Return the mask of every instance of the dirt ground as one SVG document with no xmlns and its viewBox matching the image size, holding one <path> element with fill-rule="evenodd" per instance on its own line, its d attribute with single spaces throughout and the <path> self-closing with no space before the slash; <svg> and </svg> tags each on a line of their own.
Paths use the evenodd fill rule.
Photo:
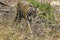
<svg viewBox="0 0 60 40">
<path fill-rule="evenodd" d="M 43 20 L 38 17 L 33 18 L 32 24 L 30 25 L 30 27 L 27 26 L 29 25 L 29 22 L 28 25 L 26 24 L 26 20 L 25 19 L 22 19 L 22 22 L 17 25 L 15 24 L 12 26 L 12 24 L 16 15 L 16 10 L 15 10 L 17 8 L 11 7 L 11 5 L 13 5 L 16 4 L 18 2 L 18 0 L 0 0 L 0 2 L 2 2 L 8 5 L 10 5 L 10 7 L 7 6 L 0 5 L 0 40 L 60 40 L 60 6 L 54 6 L 55 7 L 54 15 L 55 15 L 55 20 L 57 20 L 58 23 L 55 23 L 55 24 L 48 24 L 45 20 L 45 19 Z M 49 2 L 50 0 L 48 0 Z M 43 0 L 44 1 L 44 0 Z M 52 0 L 51 0 L 52 1 Z M 7 11 L 7 12 L 6 12 Z"/>
</svg>

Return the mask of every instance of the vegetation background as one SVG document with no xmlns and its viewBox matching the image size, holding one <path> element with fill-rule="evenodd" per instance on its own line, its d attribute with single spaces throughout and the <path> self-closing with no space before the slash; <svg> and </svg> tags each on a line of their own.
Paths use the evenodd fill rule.
<svg viewBox="0 0 60 40">
<path fill-rule="evenodd" d="M 56 5 L 52 2 L 58 2 L 56 3 L 60 2 L 59 0 L 24 0 L 22 1 L 26 1 L 32 4 L 34 7 L 39 9 L 38 13 L 37 14 L 38 16 L 34 18 L 33 19 L 32 23 L 29 29 L 28 24 L 25 20 L 26 19 L 21 20 L 23 21 L 17 25 L 15 23 L 12 27 L 11 25 L 13 22 L 16 15 L 16 11 L 17 13 L 15 6 L 13 6 L 17 3 L 18 3 L 19 0 L 0 0 L 0 2 L 2 2 L 8 5 L 11 5 L 9 7 L 7 6 L 0 5 L 0 40 L 60 40 L 60 5 Z M 1 12 L 1 10 L 6 11 L 8 12 Z M 50 4 L 53 3 L 53 5 Z M 13 11 L 15 12 L 10 12 Z M 30 31 L 30 29 L 31 29 L 31 30 Z"/>
</svg>

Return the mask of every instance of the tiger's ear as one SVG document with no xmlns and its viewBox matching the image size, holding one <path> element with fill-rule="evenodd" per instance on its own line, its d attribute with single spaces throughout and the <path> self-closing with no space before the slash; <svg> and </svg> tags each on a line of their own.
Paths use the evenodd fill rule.
<svg viewBox="0 0 60 40">
<path fill-rule="evenodd" d="M 31 4 L 28 6 L 33 7 L 33 5 Z"/>
</svg>

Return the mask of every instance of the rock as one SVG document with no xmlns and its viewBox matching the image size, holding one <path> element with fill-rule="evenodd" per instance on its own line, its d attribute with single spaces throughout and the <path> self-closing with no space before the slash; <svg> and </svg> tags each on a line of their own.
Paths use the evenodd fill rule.
<svg viewBox="0 0 60 40">
<path fill-rule="evenodd" d="M 52 1 L 50 4 L 50 5 L 55 6 L 60 6 L 60 1 Z"/>
</svg>

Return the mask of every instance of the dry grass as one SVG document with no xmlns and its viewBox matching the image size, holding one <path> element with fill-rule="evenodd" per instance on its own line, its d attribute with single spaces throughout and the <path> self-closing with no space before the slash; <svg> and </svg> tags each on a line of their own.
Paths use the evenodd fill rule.
<svg viewBox="0 0 60 40">
<path fill-rule="evenodd" d="M 60 18 L 60 14 L 59 13 L 57 14 L 57 10 L 60 8 L 57 9 L 57 7 L 55 9 L 54 8 L 52 9 L 50 5 L 49 4 L 46 5 L 45 3 L 44 5 L 42 4 L 42 5 L 36 2 L 36 1 L 33 3 L 35 8 L 36 6 L 38 4 L 38 5 L 40 5 L 38 8 L 40 8 L 40 10 L 42 13 L 40 13 L 38 14 L 38 17 L 33 18 L 33 20 L 31 25 L 29 29 L 28 25 L 25 19 L 22 19 L 22 22 L 17 25 L 15 24 L 13 26 L 11 26 L 12 21 L 13 22 L 14 17 L 13 17 L 13 13 L 11 17 L 13 17 L 12 20 L 11 20 L 11 18 L 9 18 L 10 16 L 7 17 L 5 20 L 4 19 L 5 16 L 3 14 L 0 17 L 1 20 L 0 20 L 0 40 L 60 40 L 60 20 L 59 19 Z M 41 9 L 44 8 L 45 10 Z M 49 7 L 46 9 L 46 7 Z M 48 12 L 45 11 L 48 10 Z M 53 10 L 52 12 L 51 10 Z M 7 19 L 9 20 L 7 21 Z M 43 13 L 45 13 L 43 14 Z M 49 14 L 51 14 L 49 15 Z M 30 29 L 31 28 L 31 30 Z M 31 2 L 31 1 L 30 1 Z M 36 3 L 37 3 L 37 4 Z M 54 9 L 54 10 L 53 10 Z M 56 9 L 57 9 L 57 10 Z M 3 17 L 4 16 L 4 17 Z M 9 18 L 9 19 L 8 18 Z M 10 22 L 11 21 L 11 22 Z"/>
</svg>

